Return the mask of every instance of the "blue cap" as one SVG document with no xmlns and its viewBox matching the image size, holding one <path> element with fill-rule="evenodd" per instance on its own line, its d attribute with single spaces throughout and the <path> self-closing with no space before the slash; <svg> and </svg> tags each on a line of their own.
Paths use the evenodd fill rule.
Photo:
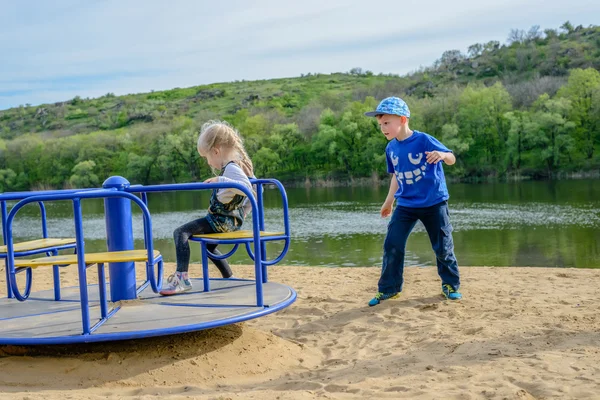
<svg viewBox="0 0 600 400">
<path fill-rule="evenodd" d="M 393 115 L 404 116 L 410 119 L 410 112 L 407 104 L 401 99 L 397 97 L 388 97 L 381 101 L 377 107 L 375 111 L 365 113 L 365 116 L 374 117 L 380 115 L 388 114 Z"/>
</svg>

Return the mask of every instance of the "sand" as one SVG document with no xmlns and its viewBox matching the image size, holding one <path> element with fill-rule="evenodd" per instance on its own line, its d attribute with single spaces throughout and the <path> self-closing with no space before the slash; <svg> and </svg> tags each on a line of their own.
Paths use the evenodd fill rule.
<svg viewBox="0 0 600 400">
<path fill-rule="evenodd" d="M 375 291 L 379 268 L 332 268 L 275 266 L 270 269 L 270 279 L 292 286 L 298 293 L 298 300 L 285 310 L 247 322 L 190 334 L 131 341 L 64 347 L 0 347 L 0 399 L 153 399 L 322 399 L 596 399 L 600 398 L 600 270 L 531 268 L 465 267 L 461 268 L 464 300 L 449 302 L 439 295 L 440 284 L 435 268 L 407 267 L 405 289 L 401 298 L 370 308 L 366 304 Z M 35 290 L 50 288 L 50 271 L 34 271 Z M 234 266 L 236 277 L 252 277 L 252 267 Z M 0 273 L 0 295 L 5 296 L 4 269 Z M 74 284 L 74 278 L 65 272 L 64 284 Z M 192 265 L 192 273 L 199 271 L 199 265 Z"/>
</svg>

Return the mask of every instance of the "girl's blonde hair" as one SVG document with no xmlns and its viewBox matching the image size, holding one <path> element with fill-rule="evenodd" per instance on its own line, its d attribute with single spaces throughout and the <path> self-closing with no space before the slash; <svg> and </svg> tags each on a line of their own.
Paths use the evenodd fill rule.
<svg viewBox="0 0 600 400">
<path fill-rule="evenodd" d="M 198 152 L 201 154 L 206 154 L 211 150 L 215 148 L 224 149 L 231 149 L 237 153 L 240 166 L 246 175 L 250 178 L 254 176 L 253 164 L 244 147 L 242 138 L 238 131 L 225 121 L 213 121 L 211 120 L 202 125 L 197 145 Z"/>
</svg>

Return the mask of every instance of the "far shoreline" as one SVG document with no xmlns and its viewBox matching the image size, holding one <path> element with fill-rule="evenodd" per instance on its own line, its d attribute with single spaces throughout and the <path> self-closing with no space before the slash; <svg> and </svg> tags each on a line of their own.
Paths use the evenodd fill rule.
<svg viewBox="0 0 600 400">
<path fill-rule="evenodd" d="M 389 185 L 389 176 L 380 177 L 374 174 L 369 177 L 307 177 L 290 179 L 274 176 L 269 178 L 278 179 L 286 188 L 315 188 L 338 187 L 364 187 L 385 186 Z M 555 174 L 550 177 L 538 177 L 526 175 L 515 174 L 500 178 L 494 176 L 480 177 L 458 178 L 446 175 L 447 182 L 453 184 L 476 184 L 532 182 L 549 182 L 594 179 L 600 179 L 600 170 L 593 170 L 591 171 L 563 172 Z M 38 191 L 68 189 L 74 188 L 69 185 L 59 188 L 49 185 L 35 185 L 23 191 Z M 173 183 L 185 183 L 183 182 L 153 182 L 146 185 Z M 133 182 L 130 184 L 139 184 L 139 182 Z M 9 193 L 13 191 L 8 191 L 4 193 Z"/>
<path fill-rule="evenodd" d="M 447 182 L 454 184 L 506 183 L 531 182 L 544 182 L 571 181 L 591 179 L 600 179 L 600 170 L 594 170 L 592 171 L 560 172 L 549 177 L 538 177 L 526 175 L 514 174 L 500 178 L 494 176 L 482 177 L 457 178 L 450 176 L 446 176 Z M 306 177 L 302 179 L 280 179 L 283 184 L 288 187 L 298 188 L 303 187 L 313 187 L 317 188 L 324 187 L 355 187 L 378 186 L 385 186 L 389 184 L 389 176 L 381 178 L 374 174 L 370 177 L 360 177 L 356 178 L 350 177 L 342 178 L 328 177 L 324 178 L 310 177 Z"/>
</svg>

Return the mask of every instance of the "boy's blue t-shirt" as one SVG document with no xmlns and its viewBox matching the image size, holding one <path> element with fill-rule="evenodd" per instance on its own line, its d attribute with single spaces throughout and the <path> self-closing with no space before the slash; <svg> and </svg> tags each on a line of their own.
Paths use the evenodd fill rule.
<svg viewBox="0 0 600 400">
<path fill-rule="evenodd" d="M 428 134 L 414 130 L 411 136 L 402 141 L 394 139 L 389 142 L 386 148 L 387 169 L 389 173 L 394 173 L 398 182 L 398 189 L 395 195 L 397 205 L 408 207 L 419 208 L 432 206 L 448 199 L 449 195 L 442 166 L 443 162 L 432 164 L 427 163 L 425 152 L 435 151 L 452 152 L 439 141 Z"/>
</svg>

